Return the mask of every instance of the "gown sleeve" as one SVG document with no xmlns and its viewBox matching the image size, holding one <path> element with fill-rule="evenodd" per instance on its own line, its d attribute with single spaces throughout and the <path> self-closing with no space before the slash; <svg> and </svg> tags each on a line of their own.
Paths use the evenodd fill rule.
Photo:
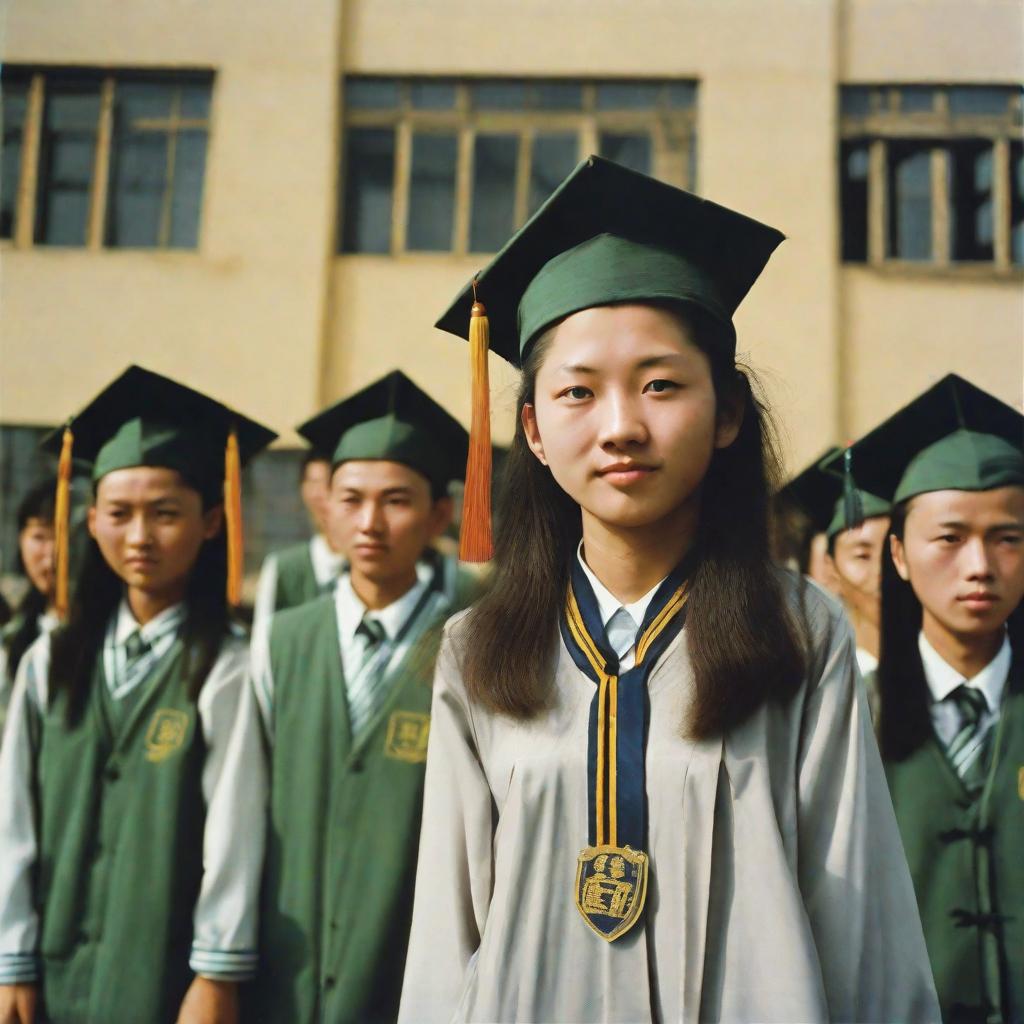
<svg viewBox="0 0 1024 1024">
<path fill-rule="evenodd" d="M 913 886 L 873 732 L 863 687 L 859 683 L 852 631 L 837 606 L 830 606 L 827 625 L 818 631 L 816 681 L 808 697 L 803 716 L 798 774 L 799 882 L 817 950 L 832 1021 L 880 1021 L 937 1022 L 941 1019 Z"/>
<path fill-rule="evenodd" d="M 450 1021 L 461 999 L 469 966 L 480 944 L 492 891 L 493 870 L 492 847 L 495 814 L 493 799 L 484 770 L 472 714 L 456 661 L 450 623 L 436 664 L 413 919 L 399 1017 L 404 1024 L 427 1024 Z"/>
</svg>

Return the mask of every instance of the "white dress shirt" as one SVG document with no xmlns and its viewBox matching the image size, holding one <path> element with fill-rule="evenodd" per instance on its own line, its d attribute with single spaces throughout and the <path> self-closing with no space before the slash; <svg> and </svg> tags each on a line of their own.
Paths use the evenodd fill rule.
<svg viewBox="0 0 1024 1024">
<path fill-rule="evenodd" d="M 623 604 L 605 587 L 588 566 L 584 559 L 582 540 L 576 550 L 579 563 L 591 585 L 598 604 L 601 620 L 604 627 L 608 644 L 620 659 L 619 672 L 623 674 L 635 665 L 635 646 L 638 632 L 651 601 L 664 580 L 662 580 L 638 600 L 629 604 Z"/>
<path fill-rule="evenodd" d="M 926 679 L 932 698 L 930 713 L 937 736 L 948 747 L 961 728 L 961 716 L 955 702 L 944 699 L 961 685 L 978 690 L 984 695 L 987 707 L 979 722 L 978 735 L 982 735 L 997 724 L 1012 658 L 1011 647 L 1007 636 L 993 660 L 972 678 L 966 679 L 940 656 L 921 632 L 917 640 Z"/>
<path fill-rule="evenodd" d="M 200 690 L 197 709 L 207 751 L 201 782 L 206 807 L 201 888 L 194 908 L 194 929 L 190 965 L 194 972 L 212 979 L 242 981 L 254 976 L 257 960 L 257 900 L 263 861 L 267 781 L 256 706 L 248 680 L 248 649 L 243 637 L 234 634 L 224 639 L 218 658 Z M 38 856 L 34 786 L 40 718 L 48 703 L 50 634 L 43 634 L 29 650 L 19 666 L 0 754 L 0 984 L 38 981 L 39 918 L 35 906 L 34 881 Z M 123 641 L 139 626 L 122 605 L 115 614 L 113 636 Z M 160 616 L 141 629 L 159 632 Z M 163 623 L 174 617 L 164 614 Z"/>
</svg>

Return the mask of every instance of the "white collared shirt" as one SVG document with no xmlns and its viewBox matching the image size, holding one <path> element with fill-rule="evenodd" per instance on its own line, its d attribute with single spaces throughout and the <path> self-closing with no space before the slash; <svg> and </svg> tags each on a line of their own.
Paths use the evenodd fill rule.
<svg viewBox="0 0 1024 1024">
<path fill-rule="evenodd" d="M 111 696 L 116 700 L 122 699 L 148 677 L 153 668 L 170 650 L 179 634 L 187 613 L 185 604 L 180 602 L 167 608 L 141 626 L 136 619 L 126 598 L 122 598 L 119 607 L 108 628 L 103 651 L 105 680 Z M 133 665 L 128 664 L 127 640 L 137 633 L 149 648 Z"/>
<path fill-rule="evenodd" d="M 310 539 L 310 556 L 315 578 L 319 588 L 325 591 L 332 587 L 343 570 L 345 559 L 343 555 L 334 551 L 322 534 L 317 533 Z"/>
<path fill-rule="evenodd" d="M 588 566 L 583 555 L 583 545 L 581 540 L 577 550 L 577 558 L 594 592 L 608 644 L 620 659 L 619 673 L 624 673 L 634 666 L 636 637 L 653 597 L 664 580 L 660 581 L 648 592 L 635 602 L 623 604 L 605 587 Z"/>
<path fill-rule="evenodd" d="M 940 740 L 948 746 L 960 730 L 961 716 L 955 702 L 946 700 L 960 685 L 979 690 L 986 699 L 987 709 L 979 722 L 979 731 L 982 735 L 998 722 L 1003 696 L 1012 658 L 1012 653 L 1008 637 L 1004 637 L 1003 643 L 995 658 L 971 679 L 966 679 L 940 656 L 925 637 L 923 631 L 919 634 L 918 645 L 925 676 L 932 698 L 930 712 L 934 728 Z"/>
</svg>

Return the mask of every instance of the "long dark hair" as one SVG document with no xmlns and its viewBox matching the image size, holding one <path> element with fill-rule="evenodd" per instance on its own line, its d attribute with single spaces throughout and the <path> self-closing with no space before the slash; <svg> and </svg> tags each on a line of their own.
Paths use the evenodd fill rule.
<svg viewBox="0 0 1024 1024">
<path fill-rule="evenodd" d="M 922 625 L 922 607 L 910 583 L 900 577 L 889 551 L 882 551 L 880 650 L 877 677 L 880 698 L 879 747 L 884 760 L 904 761 L 933 735 L 930 711 L 930 695 L 918 644 L 918 638 Z M 1015 653 L 1024 650 L 1024 605 L 1017 607 L 1007 621 L 1007 630 Z M 909 500 L 892 507 L 890 533 L 902 542 L 909 505 Z"/>
<path fill-rule="evenodd" d="M 17 624 L 5 641 L 8 676 L 13 679 L 22 658 L 39 634 L 38 619 L 47 609 L 51 595 L 41 592 L 30 582 L 15 611 Z M 32 519 L 39 520 L 52 526 L 54 517 L 56 482 L 50 480 L 37 483 L 23 498 L 17 509 L 17 529 L 19 540 L 17 567 L 20 573 L 28 580 L 28 574 L 20 554 L 20 535 Z"/>
<path fill-rule="evenodd" d="M 782 474 L 769 415 L 751 386 L 752 376 L 737 367 L 716 327 L 698 315 L 670 307 L 691 330 L 691 338 L 709 359 L 717 401 L 738 401 L 744 410 L 741 430 L 731 446 L 716 451 L 702 485 L 701 514 L 696 541 L 699 561 L 691 579 L 686 631 L 695 680 L 695 698 L 687 713 L 685 732 L 702 739 L 734 728 L 770 698 L 784 698 L 798 690 L 805 671 L 804 637 L 799 623 L 789 613 L 769 551 L 769 497 Z M 516 433 L 503 471 L 493 573 L 488 591 L 469 613 L 464 632 L 463 668 L 470 697 L 491 710 L 517 718 L 531 718 L 549 705 L 551 672 L 537 671 L 538 664 L 550 666 L 557 649 L 558 625 L 571 563 L 582 532 L 581 510 L 528 448 L 521 412 L 533 400 L 536 378 L 554 333 L 551 329 L 536 342 L 525 361 L 517 405 Z"/>
<path fill-rule="evenodd" d="M 79 721 L 86 705 L 97 659 L 101 654 L 107 626 L 123 594 L 123 582 L 106 563 L 95 540 L 90 537 L 70 604 L 67 624 L 53 633 L 49 680 L 51 696 L 63 690 L 68 698 L 67 714 L 70 724 Z M 182 629 L 189 697 L 196 699 L 217 658 L 230 625 L 230 616 L 226 596 L 227 550 L 225 533 L 222 528 L 215 537 L 204 542 L 189 576 L 185 598 L 186 616 Z M 202 495 L 204 513 L 220 502 L 184 477 L 182 482 Z"/>
</svg>

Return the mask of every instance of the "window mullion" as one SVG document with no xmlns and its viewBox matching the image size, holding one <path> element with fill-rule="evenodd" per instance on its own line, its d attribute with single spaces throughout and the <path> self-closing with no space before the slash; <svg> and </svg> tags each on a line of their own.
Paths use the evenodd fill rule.
<svg viewBox="0 0 1024 1024">
<path fill-rule="evenodd" d="M 1010 146 L 1007 137 L 996 139 L 993 145 L 993 168 L 992 191 L 994 246 L 994 261 L 996 266 L 1005 269 L 1009 268 L 1011 260 L 1010 229 L 1011 211 Z"/>
<path fill-rule="evenodd" d="M 408 214 L 409 210 L 409 192 L 411 176 L 412 146 L 412 126 L 409 117 L 403 117 L 397 127 L 395 159 L 392 230 L 391 235 L 391 255 L 397 255 L 405 252 Z"/>
<path fill-rule="evenodd" d="M 89 208 L 86 238 L 86 247 L 91 250 L 98 250 L 102 247 L 104 240 L 113 127 L 114 87 L 114 76 L 106 76 L 101 87 L 99 120 L 97 130 L 97 141 L 93 167 L 93 177 Z"/>
<path fill-rule="evenodd" d="M 174 180 L 176 165 L 176 153 L 180 120 L 181 94 L 182 90 L 179 86 L 173 93 L 170 123 L 167 129 L 168 141 L 166 170 L 164 192 L 162 199 L 160 221 L 158 233 L 158 247 L 165 248 L 169 247 Z"/>
<path fill-rule="evenodd" d="M 885 139 L 877 138 L 871 141 L 869 151 L 868 196 L 868 260 L 870 264 L 878 265 L 885 261 L 887 253 L 886 237 L 887 233 L 888 188 L 887 173 L 887 147 Z"/>
<path fill-rule="evenodd" d="M 527 218 L 529 206 L 530 174 L 532 160 L 533 130 L 525 127 L 521 135 L 517 166 L 515 204 L 514 209 L 515 225 L 517 229 L 523 225 Z"/>
<path fill-rule="evenodd" d="M 28 92 L 16 205 L 13 237 L 16 247 L 27 248 L 33 244 L 35 229 L 35 212 L 38 181 L 38 169 L 45 97 L 45 82 L 43 73 L 37 73 L 32 76 Z"/>
<path fill-rule="evenodd" d="M 456 192 L 456 204 L 455 209 L 453 251 L 458 254 L 464 254 L 468 251 L 472 194 L 474 146 L 474 131 L 465 123 L 458 129 L 458 140 L 456 178 L 455 184 Z"/>
<path fill-rule="evenodd" d="M 950 231 L 952 219 L 949 173 L 949 151 L 946 146 L 937 145 L 931 149 L 930 159 L 932 212 L 932 250 L 933 262 L 940 266 L 947 266 L 950 262 Z"/>
</svg>

